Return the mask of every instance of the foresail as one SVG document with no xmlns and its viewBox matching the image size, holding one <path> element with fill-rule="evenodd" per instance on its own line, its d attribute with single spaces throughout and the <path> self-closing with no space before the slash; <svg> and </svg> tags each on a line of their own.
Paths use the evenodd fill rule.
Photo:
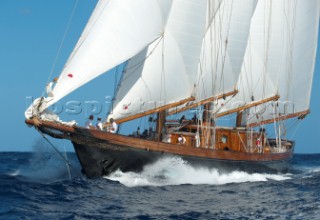
<svg viewBox="0 0 320 220">
<path fill-rule="evenodd" d="M 171 11 L 164 31 L 164 35 L 139 54 L 129 61 L 128 67 L 123 76 L 123 80 L 115 100 L 113 110 L 109 116 L 115 119 L 119 119 L 130 116 L 189 98 L 193 94 L 194 86 L 194 80 L 197 69 L 202 40 L 205 32 L 207 0 L 175 0 L 172 5 Z"/>
<path fill-rule="evenodd" d="M 86 83 L 139 53 L 143 49 L 162 35 L 167 21 L 167 17 L 170 11 L 172 0 L 118 0 L 114 1 L 106 0 L 100 0 L 97 5 L 88 23 L 63 70 L 55 87 L 52 92 L 53 96 L 47 101 L 47 106 L 43 105 L 43 108 L 50 106 L 65 96 Z"/>
</svg>

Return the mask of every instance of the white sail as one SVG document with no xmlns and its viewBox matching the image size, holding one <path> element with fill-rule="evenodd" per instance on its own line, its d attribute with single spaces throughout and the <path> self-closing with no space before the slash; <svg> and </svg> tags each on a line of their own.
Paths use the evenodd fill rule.
<svg viewBox="0 0 320 220">
<path fill-rule="evenodd" d="M 268 76 L 270 80 L 265 82 L 269 84 L 272 81 L 275 86 L 273 93 L 279 94 L 280 98 L 277 103 L 271 103 L 258 107 L 250 109 L 250 113 L 248 116 L 248 124 L 257 123 L 282 116 L 289 115 L 309 110 L 309 106 L 315 61 L 318 36 L 320 5 L 319 0 L 312 0 L 307 3 L 303 0 L 293 1 L 287 0 L 281 2 L 282 6 L 279 5 L 279 2 L 273 2 L 272 12 L 277 11 L 281 17 L 277 22 L 281 21 L 282 25 L 272 30 L 274 37 L 269 40 L 276 43 L 270 44 L 268 50 L 268 60 L 269 64 L 267 67 Z M 269 94 L 272 94 L 270 89 Z"/>
<path fill-rule="evenodd" d="M 257 0 L 246 0 L 244 1 L 223 1 L 216 12 L 210 12 L 208 17 L 211 22 L 204 39 L 200 59 L 200 63 L 197 86 L 197 92 L 196 97 L 198 101 L 211 97 L 224 92 L 229 92 L 233 90 L 237 81 L 243 61 L 244 54 L 246 49 L 252 16 L 255 10 Z M 213 16 L 213 20 L 209 17 Z"/>
<path fill-rule="evenodd" d="M 287 9 L 292 11 L 291 19 L 292 23 L 288 27 L 291 31 L 289 37 L 290 41 L 288 41 L 289 47 L 288 55 L 286 61 L 286 70 L 287 76 L 283 75 L 279 83 L 279 88 L 280 98 L 277 105 L 270 106 L 264 113 L 259 115 L 259 117 L 252 118 L 249 123 L 257 122 L 275 118 L 281 116 L 294 114 L 300 112 L 307 111 L 309 107 L 314 70 L 318 37 L 320 2 L 317 0 L 308 1 L 308 5 L 304 0 L 298 0 L 295 5 L 290 2 L 292 1 L 287 1 Z"/>
<path fill-rule="evenodd" d="M 288 0 L 278 1 L 264 0 L 266 1 L 259 1 L 252 22 L 249 40 L 244 61 L 238 83 L 238 95 L 231 99 L 227 100 L 227 104 L 218 112 L 225 112 L 250 103 L 260 101 L 279 94 L 280 98 L 277 104 L 270 102 L 254 107 L 247 111 L 246 120 L 248 124 L 255 123 L 277 117 L 281 115 L 287 115 L 307 110 L 309 107 L 310 93 L 314 69 L 315 56 L 317 45 L 317 38 L 319 19 L 319 0 L 307 1 L 292 1 Z"/>
<path fill-rule="evenodd" d="M 250 32 L 243 62 L 241 66 L 240 76 L 237 79 L 237 90 L 239 91 L 237 95 L 224 101 L 222 100 L 224 106 L 218 105 L 218 112 L 221 113 L 240 107 L 253 102 L 257 102 L 269 97 L 276 95 L 278 92 L 278 86 L 281 75 L 286 74 L 284 71 L 284 60 L 287 55 L 284 51 L 289 51 L 286 44 L 287 38 L 287 34 L 286 23 L 288 22 L 284 13 L 286 4 L 285 1 L 276 1 L 265 0 L 261 1 L 258 1 L 251 23 Z"/>
<path fill-rule="evenodd" d="M 116 97 L 113 112 L 108 116 L 117 119 L 136 114 L 187 98 L 191 96 L 194 88 L 194 80 L 197 69 L 202 40 L 205 32 L 207 0 L 175 0 L 172 5 L 171 12 L 163 36 L 153 43 L 145 50 L 131 60 L 130 61 L 119 91 Z"/>
<path fill-rule="evenodd" d="M 171 6 L 172 0 L 118 0 L 114 1 L 106 0 L 100 0 L 95 9 L 88 23 L 64 68 L 55 87 L 52 92 L 53 96 L 42 106 L 42 110 L 53 104 L 68 94 L 84 84 L 134 56 L 159 37 L 163 32 Z"/>
</svg>

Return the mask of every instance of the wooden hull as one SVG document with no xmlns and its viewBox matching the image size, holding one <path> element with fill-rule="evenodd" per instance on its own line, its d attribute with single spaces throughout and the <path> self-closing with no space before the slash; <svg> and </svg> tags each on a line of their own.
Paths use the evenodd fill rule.
<svg viewBox="0 0 320 220">
<path fill-rule="evenodd" d="M 131 137 L 103 132 L 98 130 L 90 130 L 83 128 L 66 126 L 51 122 L 43 121 L 39 124 L 32 120 L 27 120 L 26 123 L 32 125 L 36 125 L 41 132 L 46 133 L 55 138 L 61 138 L 71 140 L 83 169 L 83 173 L 88 177 L 97 177 L 109 174 L 119 169 L 125 172 L 130 171 L 140 172 L 145 165 L 153 163 L 161 158 L 169 156 L 178 156 L 194 166 L 216 168 L 222 171 L 231 171 L 238 170 L 250 172 L 267 172 L 271 173 L 284 172 L 288 170 L 293 153 L 293 149 L 284 153 L 249 153 L 230 151 L 217 150 L 172 144 Z"/>
</svg>

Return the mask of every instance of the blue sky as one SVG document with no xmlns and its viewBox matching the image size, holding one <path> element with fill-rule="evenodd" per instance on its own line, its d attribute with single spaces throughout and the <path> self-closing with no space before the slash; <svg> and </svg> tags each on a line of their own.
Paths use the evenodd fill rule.
<svg viewBox="0 0 320 220">
<path fill-rule="evenodd" d="M 67 35 L 61 48 L 56 64 L 54 65 L 66 28 L 76 2 L 75 0 L 0 0 L 0 96 L 2 103 L 0 109 L 0 113 L 2 117 L 0 151 L 30 151 L 40 137 L 38 133 L 32 128 L 28 128 L 24 122 L 24 112 L 29 102 L 29 97 L 38 98 L 42 93 L 54 64 L 53 77 L 58 76 L 62 68 L 79 37 L 95 5 L 98 0 L 78 0 L 77 8 Z M 320 153 L 320 142 L 318 138 L 320 134 L 320 59 L 317 58 L 311 104 L 311 114 L 307 116 L 295 134 L 296 148 L 296 153 Z M 81 124 L 87 117 L 85 101 L 95 100 L 105 104 L 106 96 L 113 96 L 115 74 L 105 74 L 72 94 L 62 101 L 62 104 L 69 100 L 77 100 L 85 107 L 81 114 L 71 116 L 62 114 L 61 118 L 68 120 L 75 119 Z M 107 105 L 103 105 L 101 116 L 104 117 L 107 110 Z M 69 143 L 66 148 L 72 149 Z"/>
</svg>

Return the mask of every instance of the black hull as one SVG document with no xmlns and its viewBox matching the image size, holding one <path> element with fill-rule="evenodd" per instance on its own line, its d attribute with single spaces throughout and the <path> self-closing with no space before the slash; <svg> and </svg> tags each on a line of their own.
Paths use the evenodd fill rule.
<svg viewBox="0 0 320 220">
<path fill-rule="evenodd" d="M 215 168 L 222 172 L 228 172 L 238 170 L 252 173 L 259 172 L 269 173 L 288 172 L 290 165 L 290 161 L 293 155 L 294 143 L 291 141 L 283 140 L 283 144 L 286 148 L 285 152 L 279 153 L 266 152 L 264 153 L 251 153 L 221 149 L 217 150 L 187 146 L 176 144 L 166 143 L 109 133 L 93 129 L 85 129 L 81 127 L 73 126 L 67 126 L 52 122 L 41 121 L 37 120 L 27 120 L 26 123 L 32 125 L 36 125 L 39 130 L 55 138 L 71 140 L 73 144 L 84 173 L 88 177 L 98 177 L 108 175 L 118 169 L 124 172 L 132 171 L 137 172 L 142 171 L 145 165 L 151 164 L 163 157 L 174 156 L 178 156 L 193 166 L 200 167 Z M 277 147 L 274 140 L 269 139 L 270 144 L 268 149 Z"/>
<path fill-rule="evenodd" d="M 83 169 L 82 172 L 88 177 L 95 177 L 106 176 L 119 169 L 124 172 L 132 171 L 135 172 L 141 172 L 144 166 L 150 164 L 154 163 L 161 158 L 172 156 L 176 156 L 173 154 L 155 151 L 151 151 L 132 148 L 125 146 L 121 146 L 109 145 L 104 143 L 102 147 L 95 144 L 78 144 L 73 142 L 74 147 Z M 197 167 L 216 168 L 221 172 L 244 171 L 250 173 L 284 173 L 288 171 L 290 166 L 290 159 L 271 161 L 242 161 L 224 160 L 207 158 L 186 156 L 179 155 L 183 160 L 188 162 L 192 166 Z"/>
</svg>

